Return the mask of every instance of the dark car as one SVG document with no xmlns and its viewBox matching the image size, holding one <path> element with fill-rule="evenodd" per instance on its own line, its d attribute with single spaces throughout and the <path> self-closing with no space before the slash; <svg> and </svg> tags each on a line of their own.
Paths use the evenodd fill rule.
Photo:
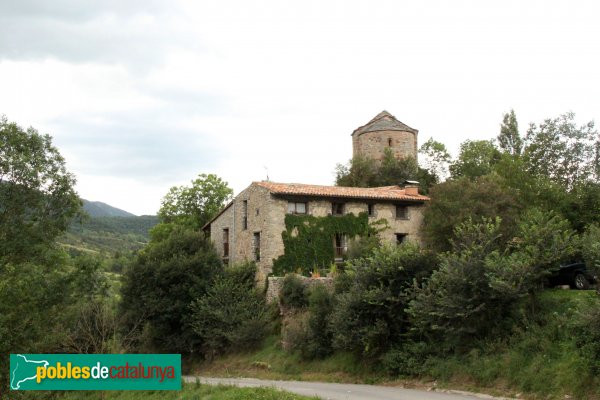
<svg viewBox="0 0 600 400">
<path fill-rule="evenodd" d="M 594 275 L 589 271 L 584 263 L 579 262 L 565 265 L 561 265 L 557 271 L 555 271 L 553 275 L 549 277 L 549 286 L 568 285 L 573 289 L 583 290 L 584 289 L 588 289 L 590 285 L 598 282 L 598 277 Z"/>
</svg>

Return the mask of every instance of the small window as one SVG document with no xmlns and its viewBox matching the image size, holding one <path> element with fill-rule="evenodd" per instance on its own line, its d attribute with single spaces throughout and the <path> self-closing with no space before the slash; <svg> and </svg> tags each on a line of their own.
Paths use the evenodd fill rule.
<svg viewBox="0 0 600 400">
<path fill-rule="evenodd" d="M 392 139 L 390 137 L 388 140 L 388 147 L 392 147 L 393 143 Z"/>
<path fill-rule="evenodd" d="M 398 219 L 402 219 L 406 220 L 409 219 L 408 208 L 408 206 L 402 205 L 397 205 L 396 208 L 396 218 Z"/>
<path fill-rule="evenodd" d="M 260 251 L 260 241 L 261 243 L 260 236 L 260 232 L 255 232 L 254 235 L 253 245 L 254 259 L 256 261 L 260 261 L 261 252 Z"/>
<path fill-rule="evenodd" d="M 373 204 L 367 204 L 368 210 L 368 216 L 373 217 L 375 213 L 375 205 Z"/>
<path fill-rule="evenodd" d="M 248 202 L 249 201 L 245 200 L 243 202 L 243 209 L 242 226 L 242 230 L 246 230 L 248 227 Z"/>
<path fill-rule="evenodd" d="M 344 203 L 332 203 L 332 215 L 343 215 L 344 213 Z"/>
<path fill-rule="evenodd" d="M 288 205 L 288 213 L 293 214 L 306 214 L 307 212 L 307 203 L 303 202 L 289 202 Z"/>
<path fill-rule="evenodd" d="M 256 216 L 259 216 L 259 208 L 257 208 L 256 211 Z"/>
<path fill-rule="evenodd" d="M 223 230 L 223 257 L 225 258 L 229 256 L 229 230 L 230 229 L 226 228 L 224 229 Z"/>
<path fill-rule="evenodd" d="M 396 238 L 396 244 L 400 245 L 401 244 L 405 242 L 407 237 L 407 234 L 403 233 L 397 233 L 395 234 Z"/>
</svg>

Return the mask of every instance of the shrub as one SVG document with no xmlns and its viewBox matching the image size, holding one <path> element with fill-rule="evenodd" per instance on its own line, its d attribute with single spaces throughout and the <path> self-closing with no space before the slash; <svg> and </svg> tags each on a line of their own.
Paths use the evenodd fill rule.
<svg viewBox="0 0 600 400">
<path fill-rule="evenodd" d="M 306 292 L 306 289 L 301 277 L 295 274 L 287 274 L 284 278 L 282 286 L 279 295 L 279 301 L 282 306 L 286 308 L 293 308 L 298 309 L 306 307 L 308 303 Z"/>
<path fill-rule="evenodd" d="M 222 272 L 221 261 L 210 241 L 203 234 L 176 226 L 162 241 L 154 241 L 144 249 L 124 275 L 121 296 L 120 312 L 122 320 L 121 331 L 125 335 L 148 324 L 144 338 L 153 351 L 188 353 L 199 346 L 198 339 L 189 325 L 189 306 L 192 301 L 204 295 L 217 275 Z"/>
<path fill-rule="evenodd" d="M 410 299 L 410 289 L 415 281 L 420 282 L 429 275 L 435 267 L 435 259 L 431 254 L 421 251 L 416 245 L 407 244 L 400 246 L 387 245 L 374 251 L 370 257 L 354 260 L 348 263 L 348 276 L 353 277 L 353 282 L 345 281 L 335 299 L 335 307 L 329 319 L 329 327 L 332 332 L 332 340 L 334 348 L 352 351 L 365 356 L 376 357 L 387 351 L 392 343 L 400 341 L 409 330 L 408 317 L 405 311 Z"/>
<path fill-rule="evenodd" d="M 191 325 L 195 333 L 202 339 L 202 352 L 206 357 L 211 358 L 218 354 L 234 351 L 244 351 L 258 346 L 270 330 L 270 314 L 263 295 L 257 293 L 254 288 L 231 277 L 223 276 L 217 279 L 205 295 L 191 304 Z"/>
<path fill-rule="evenodd" d="M 587 226 L 585 231 L 581 237 L 581 249 L 583 257 L 589 269 L 594 271 L 600 275 L 600 225 L 596 224 L 591 224 Z"/>
<path fill-rule="evenodd" d="M 430 349 L 430 345 L 424 342 L 419 342 L 407 341 L 392 348 L 381 357 L 381 366 L 389 375 L 396 376 L 418 376 L 427 372 L 427 367 L 426 362 L 428 357 L 431 353 Z"/>
<path fill-rule="evenodd" d="M 320 284 L 313 287 L 309 290 L 309 303 L 308 310 L 295 313 L 288 315 L 284 324 L 284 328 L 282 334 L 282 341 L 284 349 L 291 351 L 298 351 L 302 359 L 309 360 L 326 357 L 333 352 L 331 343 L 332 334 L 328 324 L 329 318 L 333 309 L 333 296 L 324 285 Z"/>
</svg>

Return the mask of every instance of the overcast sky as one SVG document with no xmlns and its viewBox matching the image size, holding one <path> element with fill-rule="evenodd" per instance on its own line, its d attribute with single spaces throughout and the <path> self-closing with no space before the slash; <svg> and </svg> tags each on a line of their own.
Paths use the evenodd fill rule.
<svg viewBox="0 0 600 400">
<path fill-rule="evenodd" d="M 137 214 L 154 214 L 170 186 L 185 184 L 200 173 L 217 173 L 238 193 L 253 181 L 269 177 L 272 181 L 333 184 L 335 164 L 351 158 L 351 132 L 385 109 L 419 132 L 419 145 L 431 137 L 446 144 L 453 153 L 465 139 L 490 139 L 497 135 L 503 113 L 514 107 L 523 133 L 529 124 L 572 110 L 579 121 L 600 120 L 600 3 L 596 1 L 248 1 L 132 1 L 0 0 L 0 113 L 25 127 L 32 126 L 51 135 L 78 180 L 77 190 L 83 198 L 101 201 Z"/>
</svg>

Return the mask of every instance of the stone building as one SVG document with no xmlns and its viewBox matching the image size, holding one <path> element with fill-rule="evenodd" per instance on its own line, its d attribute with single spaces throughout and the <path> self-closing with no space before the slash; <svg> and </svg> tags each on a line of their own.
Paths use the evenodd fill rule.
<svg viewBox="0 0 600 400">
<path fill-rule="evenodd" d="M 218 252 L 226 264 L 231 264 L 246 261 L 255 261 L 258 266 L 258 280 L 263 281 L 272 270 L 273 261 L 284 253 L 282 234 L 285 230 L 285 217 L 287 213 L 319 216 L 367 213 L 370 222 L 382 219 L 387 221 L 387 228 L 378 234 L 387 242 L 400 243 L 406 240 L 421 242 L 420 228 L 422 221 L 422 207 L 429 198 L 418 194 L 418 188 L 414 186 L 394 186 L 371 188 L 361 188 L 263 182 L 254 182 L 243 191 L 203 228 L 209 233 Z M 337 259 L 343 259 L 347 248 L 347 239 L 342 234 L 331 237 L 331 250 Z"/>
<path fill-rule="evenodd" d="M 418 130 L 414 129 L 399 121 L 392 115 L 386 111 L 382 111 L 365 125 L 358 128 L 352 133 L 353 149 L 353 156 L 361 156 L 371 158 L 377 160 L 383 160 L 385 149 L 390 149 L 396 158 L 412 157 L 417 160 L 418 147 L 417 143 Z"/>
<path fill-rule="evenodd" d="M 272 272 L 273 262 L 285 252 L 283 234 L 286 229 L 285 220 L 287 214 L 309 215 L 319 217 L 366 213 L 369 223 L 384 219 L 388 226 L 378 234 L 383 241 L 397 243 L 408 241 L 421 242 L 422 209 L 429 198 L 418 193 L 418 187 L 414 184 L 369 188 L 327 186 L 263 181 L 253 183 L 240 193 L 203 228 L 209 235 L 225 264 L 232 264 L 247 261 L 255 261 L 258 267 L 257 282 L 265 282 L 267 276 Z M 378 159 L 382 159 L 385 148 L 391 148 L 396 157 L 416 157 L 417 145 L 417 131 L 396 120 L 392 115 L 384 111 L 364 126 L 357 129 L 352 133 L 354 153 Z M 331 237 L 331 254 L 337 262 L 343 259 L 348 248 L 348 239 L 344 233 L 337 233 Z"/>
</svg>

